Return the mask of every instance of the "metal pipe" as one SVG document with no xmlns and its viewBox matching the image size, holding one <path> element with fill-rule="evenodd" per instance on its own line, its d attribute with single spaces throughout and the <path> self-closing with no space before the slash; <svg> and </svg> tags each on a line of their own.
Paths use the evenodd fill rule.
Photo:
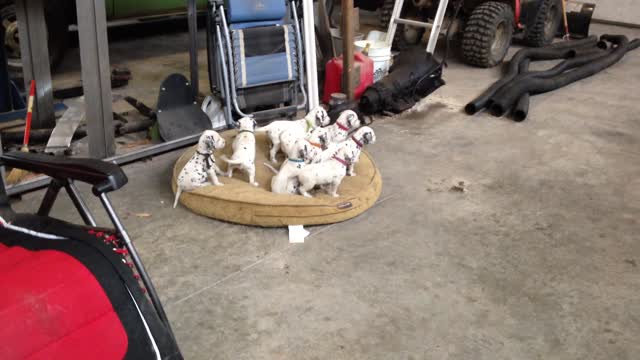
<svg viewBox="0 0 640 360">
<path fill-rule="evenodd" d="M 446 11 L 448 3 L 448 0 L 440 0 L 436 14 L 434 20 L 434 24 L 431 30 L 427 47 L 427 52 L 433 55 L 440 33 L 442 24 Z"/>
<path fill-rule="evenodd" d="M 168 331 L 173 335 L 169 322 L 156 291 L 151 281 L 129 236 L 116 213 L 106 193 L 101 193 L 99 197 L 106 211 L 116 230 L 124 242 L 127 249 L 146 289 L 153 305 L 159 317 L 166 326 Z"/>
<path fill-rule="evenodd" d="M 86 225 L 95 227 L 97 224 L 88 207 L 82 198 L 73 180 L 68 180 L 66 184 L 65 183 L 65 188 L 68 194 Z"/>
<path fill-rule="evenodd" d="M 317 62 L 316 54 L 314 17 L 313 4 L 313 0 L 302 0 L 303 10 L 304 39 L 306 56 L 305 61 L 306 61 L 307 83 L 308 92 L 307 90 L 309 106 L 310 109 L 314 109 L 320 105 L 320 101 L 318 85 Z"/>
<path fill-rule="evenodd" d="M 196 0 L 187 0 L 188 16 L 189 40 L 190 75 L 190 79 L 194 98 L 198 96 L 199 90 L 198 63 L 197 36 L 197 15 Z"/>
<path fill-rule="evenodd" d="M 303 104 L 297 107 L 298 109 L 302 109 L 306 107 L 308 99 L 306 91 L 304 87 L 305 81 L 304 70 L 305 66 L 303 65 L 304 61 L 304 57 L 302 49 L 303 45 L 300 33 L 299 19 L 297 13 L 295 0 L 291 2 L 292 13 L 294 20 L 294 26 L 296 34 L 296 38 L 298 62 L 299 82 L 301 91 L 303 95 Z"/>
<path fill-rule="evenodd" d="M 226 104 L 225 108 L 226 116 L 226 121 L 228 126 L 232 126 L 233 122 L 232 112 L 231 95 L 229 87 L 228 71 L 227 66 L 226 60 L 224 54 L 223 42 L 220 27 L 217 23 L 216 28 L 216 36 L 218 44 L 219 54 L 216 61 L 220 61 L 222 68 L 222 76 L 224 91 L 220 93 L 224 94 L 224 100 Z"/>
<path fill-rule="evenodd" d="M 245 117 L 250 117 L 250 115 L 245 113 L 241 111 L 237 102 L 237 96 L 235 79 L 235 75 L 234 70 L 233 63 L 230 59 L 230 68 L 228 69 L 229 73 L 231 93 L 232 94 L 231 101 L 233 105 L 235 110 L 240 116 Z M 229 33 L 229 30 L 224 12 L 223 6 L 220 6 L 219 10 L 222 23 L 227 50 L 227 55 L 231 58 L 233 55 Z"/>
<path fill-rule="evenodd" d="M 36 215 L 43 216 L 49 216 L 50 213 L 59 193 L 59 192 L 63 185 L 59 180 L 55 180 L 50 183 L 44 196 L 38 211 Z"/>
<path fill-rule="evenodd" d="M 408 19 L 395 19 L 396 23 L 399 24 L 407 25 L 415 27 L 422 27 L 427 29 L 431 29 L 434 25 L 431 23 L 424 22 Z"/>
</svg>

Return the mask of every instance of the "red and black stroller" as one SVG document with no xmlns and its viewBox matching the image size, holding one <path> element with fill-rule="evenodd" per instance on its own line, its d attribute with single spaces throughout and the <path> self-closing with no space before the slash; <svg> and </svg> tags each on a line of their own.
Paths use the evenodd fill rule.
<svg viewBox="0 0 640 360">
<path fill-rule="evenodd" d="M 37 214 L 16 214 L 10 208 L 4 183 L 0 177 L 0 325 L 0 359 L 183 359 L 157 294 L 128 235 L 116 214 L 107 194 L 127 184 L 127 177 L 117 165 L 90 159 L 67 159 L 28 153 L 8 153 L 0 157 L 0 165 L 43 173 L 50 176 L 52 180 Z M 74 181 L 86 182 L 93 186 L 93 192 L 101 201 L 114 226 L 111 230 L 98 227 L 75 186 Z M 48 215 L 61 189 L 66 189 L 86 225 L 80 226 L 54 219 Z"/>
</svg>

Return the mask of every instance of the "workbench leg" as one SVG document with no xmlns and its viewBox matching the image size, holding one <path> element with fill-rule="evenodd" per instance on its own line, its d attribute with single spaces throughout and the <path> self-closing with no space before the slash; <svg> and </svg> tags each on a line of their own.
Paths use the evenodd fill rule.
<svg viewBox="0 0 640 360">
<path fill-rule="evenodd" d="M 196 0 L 188 0 L 188 17 L 189 39 L 190 74 L 191 85 L 193 92 L 194 98 L 197 98 L 199 94 L 198 48 L 197 37 L 197 13 Z"/>
<path fill-rule="evenodd" d="M 349 100 L 354 100 L 354 64 L 354 33 L 355 31 L 353 18 L 354 14 L 354 0 L 342 0 L 342 20 L 341 33 L 343 41 L 343 75 L 342 84 L 343 91 L 347 96 Z"/>
<path fill-rule="evenodd" d="M 20 41 L 20 47 L 25 85 L 25 89 L 29 89 L 31 79 L 36 81 L 36 97 L 33 110 L 32 129 L 51 128 L 55 126 L 55 118 L 49 58 L 47 31 L 45 20 L 44 0 L 16 0 L 16 8 Z"/>
<path fill-rule="evenodd" d="M 88 124 L 89 152 L 91 157 L 101 159 L 115 155 L 115 144 L 112 109 L 112 99 L 106 14 L 105 0 L 76 0 L 81 61 L 81 68 L 87 120 Z"/>
</svg>

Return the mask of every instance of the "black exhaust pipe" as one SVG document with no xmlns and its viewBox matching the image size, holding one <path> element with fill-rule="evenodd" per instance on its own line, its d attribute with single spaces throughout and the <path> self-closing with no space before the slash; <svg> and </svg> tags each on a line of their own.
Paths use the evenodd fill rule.
<svg viewBox="0 0 640 360">
<path fill-rule="evenodd" d="M 640 47 L 640 38 L 628 43 L 626 36 L 618 36 L 604 35 L 600 38 L 612 43 L 617 46 L 607 55 L 584 65 L 576 68 L 572 71 L 566 72 L 560 75 L 547 78 L 535 77 L 526 78 L 526 80 L 515 82 L 509 87 L 500 89 L 492 98 L 491 113 L 497 116 L 500 116 L 513 107 L 516 101 L 525 93 L 534 94 L 542 93 L 554 90 L 598 73 L 616 63 L 629 51 L 633 50 Z"/>
<path fill-rule="evenodd" d="M 465 111 L 468 115 L 472 115 L 488 106 L 491 97 L 503 86 L 511 81 L 518 75 L 519 65 L 525 59 L 529 58 L 537 60 L 551 60 L 572 57 L 577 49 L 585 47 L 594 46 L 598 43 L 598 37 L 592 36 L 584 39 L 568 42 L 560 42 L 544 48 L 527 48 L 519 50 L 510 60 L 506 74 L 499 80 L 493 84 L 479 96 L 470 102 L 465 107 Z"/>
</svg>

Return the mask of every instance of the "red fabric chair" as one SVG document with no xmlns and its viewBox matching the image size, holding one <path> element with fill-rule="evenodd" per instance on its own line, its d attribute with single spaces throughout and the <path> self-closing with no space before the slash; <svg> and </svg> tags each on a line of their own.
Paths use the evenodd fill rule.
<svg viewBox="0 0 640 360">
<path fill-rule="evenodd" d="M 0 180 L 0 324 L 0 360 L 22 359 L 183 359 L 156 293 L 125 230 L 115 215 L 106 194 L 123 186 L 128 181 L 118 166 L 93 160 L 67 160 L 31 154 L 7 154 L 0 157 L 0 162 L 7 165 L 29 169 L 38 168 L 54 178 L 38 215 L 15 214 L 9 207 L 4 184 Z M 73 184 L 74 178 L 94 184 L 94 193 L 100 196 L 115 225 L 113 230 L 98 229 Z M 80 226 L 54 219 L 48 216 L 58 191 L 66 187 L 88 225 Z"/>
</svg>

